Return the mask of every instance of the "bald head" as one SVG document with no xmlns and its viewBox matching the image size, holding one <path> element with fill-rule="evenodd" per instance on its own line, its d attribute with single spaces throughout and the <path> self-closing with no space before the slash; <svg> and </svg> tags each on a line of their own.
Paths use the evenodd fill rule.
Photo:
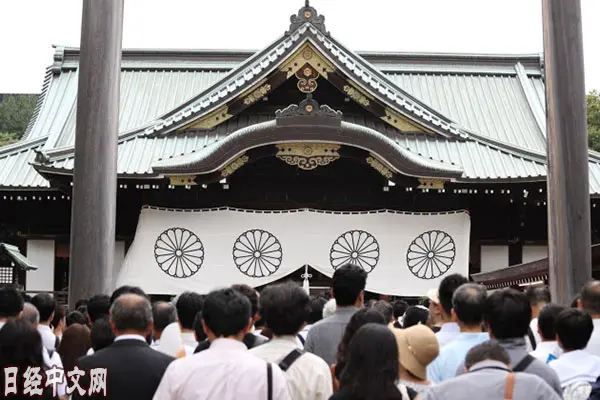
<svg viewBox="0 0 600 400">
<path fill-rule="evenodd" d="M 111 324 L 116 335 L 127 334 L 138 334 L 145 336 L 151 329 L 153 320 L 151 306 L 147 298 L 141 296 L 136 294 L 125 294 L 118 297 L 112 305 L 110 311 Z"/>
<path fill-rule="evenodd" d="M 590 281 L 584 285 L 580 295 L 580 299 L 578 303 L 579 308 L 581 308 L 586 312 L 593 318 L 600 318 L 600 281 Z"/>
<path fill-rule="evenodd" d="M 26 321 L 35 326 L 39 324 L 40 319 L 40 315 L 38 310 L 37 309 L 33 304 L 26 302 L 23 307 L 22 319 Z"/>
</svg>

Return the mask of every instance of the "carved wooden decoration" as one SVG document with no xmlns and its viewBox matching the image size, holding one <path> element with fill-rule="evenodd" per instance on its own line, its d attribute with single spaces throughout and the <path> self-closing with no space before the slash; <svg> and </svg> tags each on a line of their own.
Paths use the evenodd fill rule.
<svg viewBox="0 0 600 400">
<path fill-rule="evenodd" d="M 179 175 L 175 176 L 169 176 L 170 181 L 170 185 L 177 186 L 189 186 L 196 185 L 195 178 L 197 177 L 194 175 Z"/>
<path fill-rule="evenodd" d="M 299 167 L 304 170 L 312 170 L 318 167 L 327 165 L 340 158 L 338 151 L 341 146 L 337 144 L 321 143 L 285 143 L 276 145 L 278 150 L 276 156 L 278 158 L 290 165 Z"/>
<path fill-rule="evenodd" d="M 407 118 L 388 108 L 385 108 L 385 115 L 380 118 L 392 126 L 404 132 L 425 132 L 430 133 L 429 130 L 413 123 Z"/>
<path fill-rule="evenodd" d="M 231 175 L 249 161 L 249 157 L 246 155 L 242 155 L 230 163 L 221 171 L 221 175 L 223 178 Z"/>
<path fill-rule="evenodd" d="M 419 178 L 419 184 L 418 188 L 423 189 L 443 189 L 446 181 L 442 179 L 424 178 Z"/>
<path fill-rule="evenodd" d="M 301 92 L 306 93 L 311 93 L 316 90 L 318 85 L 317 80 L 319 77 L 319 73 L 315 70 L 307 63 L 299 70 L 295 74 L 298 79 L 297 87 Z"/>
<path fill-rule="evenodd" d="M 370 155 L 370 156 L 366 158 L 366 162 L 373 168 L 383 176 L 388 179 L 392 179 L 394 174 L 393 173 L 391 169 L 389 168 L 382 162 L 376 157 L 374 155 Z"/>
<path fill-rule="evenodd" d="M 294 75 L 307 64 L 313 68 L 314 70 L 327 79 L 329 73 L 334 72 L 335 68 L 319 51 L 315 49 L 313 45 L 309 43 L 305 43 L 280 67 L 280 71 L 285 72 L 288 79 Z"/>
<path fill-rule="evenodd" d="M 199 120 L 192 123 L 185 128 L 210 129 L 216 126 L 234 116 L 228 113 L 228 106 L 226 105 L 208 114 Z"/>
<path fill-rule="evenodd" d="M 297 14 L 290 17 L 290 26 L 286 34 L 288 35 L 295 31 L 299 27 L 305 23 L 309 22 L 316 28 L 328 36 L 329 34 L 326 29 L 325 24 L 325 17 L 318 14 L 315 8 L 311 7 L 307 0 L 305 6 L 299 10 Z"/>
<path fill-rule="evenodd" d="M 370 104 L 370 100 L 362 93 L 357 89 L 352 86 L 348 85 L 344 85 L 343 89 L 345 94 L 351 99 L 353 100 L 359 104 L 367 108 Z"/>
<path fill-rule="evenodd" d="M 244 99 L 244 105 L 250 105 L 258 101 L 264 97 L 271 89 L 271 85 L 270 84 L 266 84 L 264 85 L 259 87 L 251 92 L 251 94 L 247 95 Z"/>
</svg>

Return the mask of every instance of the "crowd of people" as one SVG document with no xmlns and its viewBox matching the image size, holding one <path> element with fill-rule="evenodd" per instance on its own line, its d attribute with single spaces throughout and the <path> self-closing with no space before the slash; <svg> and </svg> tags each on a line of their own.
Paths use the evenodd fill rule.
<svg viewBox="0 0 600 400">
<path fill-rule="evenodd" d="M 50 294 L 37 294 L 32 298 L 9 286 L 0 288 L 0 387 L 5 398 L 73 399 L 94 398 L 122 399 L 291 400 L 454 400 L 458 399 L 573 400 L 600 400 L 600 281 L 589 281 L 569 307 L 552 303 L 547 286 L 531 287 L 524 291 L 505 289 L 490 292 L 457 273 L 446 277 L 415 306 L 403 301 L 365 300 L 366 272 L 353 264 L 337 268 L 331 280 L 331 299 L 310 296 L 294 282 L 277 283 L 258 291 L 246 285 L 235 285 L 205 294 L 183 292 L 171 301 L 154 301 L 139 287 L 123 286 L 110 295 L 100 294 L 78 302 L 68 313 Z"/>
</svg>

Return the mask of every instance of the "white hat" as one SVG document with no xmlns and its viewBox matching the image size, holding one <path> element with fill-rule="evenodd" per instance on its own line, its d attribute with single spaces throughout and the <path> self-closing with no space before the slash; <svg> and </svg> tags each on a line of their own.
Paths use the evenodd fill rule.
<svg viewBox="0 0 600 400">
<path fill-rule="evenodd" d="M 430 301 L 436 304 L 440 304 L 438 292 L 438 289 L 431 289 L 427 291 L 427 296 Z"/>
</svg>

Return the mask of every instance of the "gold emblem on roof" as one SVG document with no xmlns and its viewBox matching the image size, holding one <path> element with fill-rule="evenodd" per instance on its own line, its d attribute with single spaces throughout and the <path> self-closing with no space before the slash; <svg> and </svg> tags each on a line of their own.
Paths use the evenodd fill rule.
<svg viewBox="0 0 600 400">
<path fill-rule="evenodd" d="M 313 170 L 320 166 L 325 166 L 340 158 L 338 151 L 341 147 L 340 145 L 327 143 L 285 143 L 276 145 L 278 151 L 275 156 L 291 166 L 296 166 L 304 170 Z"/>
<path fill-rule="evenodd" d="M 389 168 L 381 161 L 375 156 L 371 154 L 370 156 L 366 158 L 366 161 L 369 165 L 383 176 L 388 179 L 392 179 L 393 177 L 393 173 L 390 168 Z"/>
<path fill-rule="evenodd" d="M 249 161 L 249 157 L 246 155 L 242 155 L 230 163 L 224 168 L 222 169 L 221 174 L 222 178 L 227 177 L 231 175 Z"/>
</svg>

